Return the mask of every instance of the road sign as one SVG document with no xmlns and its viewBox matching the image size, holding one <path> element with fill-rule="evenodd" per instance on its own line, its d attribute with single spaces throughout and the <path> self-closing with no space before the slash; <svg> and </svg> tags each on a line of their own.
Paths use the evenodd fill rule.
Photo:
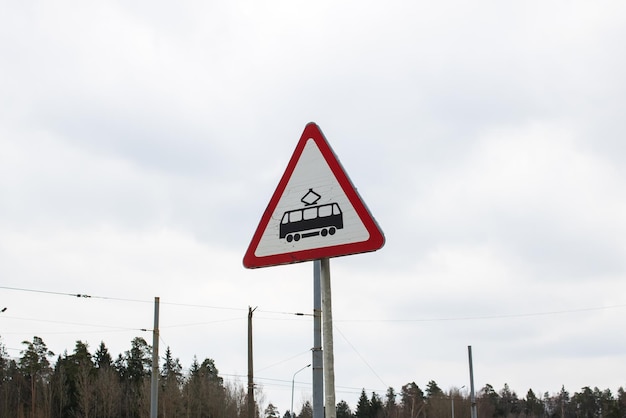
<svg viewBox="0 0 626 418">
<path fill-rule="evenodd" d="M 243 259 L 244 267 L 251 268 L 272 266 L 379 250 L 385 243 L 384 235 L 354 187 L 318 126 L 313 123 L 307 124 L 283 175 L 264 213 Z"/>
</svg>

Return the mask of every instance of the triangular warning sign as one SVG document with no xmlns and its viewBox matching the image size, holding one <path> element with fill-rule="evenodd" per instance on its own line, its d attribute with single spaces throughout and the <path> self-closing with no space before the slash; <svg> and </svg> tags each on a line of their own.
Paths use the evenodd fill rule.
<svg viewBox="0 0 626 418">
<path fill-rule="evenodd" d="M 243 259 L 244 267 L 251 268 L 272 266 L 379 250 L 385 243 L 384 235 L 354 187 L 318 126 L 310 122 L 305 128 L 285 171 L 264 213 Z"/>
</svg>

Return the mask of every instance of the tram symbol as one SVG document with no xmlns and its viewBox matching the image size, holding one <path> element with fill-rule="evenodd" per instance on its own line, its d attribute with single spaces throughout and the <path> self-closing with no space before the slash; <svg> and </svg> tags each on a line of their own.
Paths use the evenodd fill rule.
<svg viewBox="0 0 626 418">
<path fill-rule="evenodd" d="M 343 215 L 338 203 L 331 203 L 320 205 L 315 205 L 322 196 L 310 189 L 302 198 L 301 202 L 306 206 L 302 209 L 298 209 L 285 212 L 280 223 L 279 234 L 280 239 L 286 239 L 287 242 L 298 241 L 302 238 L 306 238 L 320 235 L 323 237 L 336 234 L 337 230 L 343 228 Z"/>
</svg>

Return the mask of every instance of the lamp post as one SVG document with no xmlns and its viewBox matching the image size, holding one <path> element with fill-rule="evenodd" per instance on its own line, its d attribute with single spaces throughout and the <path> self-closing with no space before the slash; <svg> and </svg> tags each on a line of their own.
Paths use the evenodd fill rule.
<svg viewBox="0 0 626 418">
<path fill-rule="evenodd" d="M 308 365 L 298 370 L 293 374 L 292 381 L 292 387 L 291 402 L 291 406 L 290 413 L 292 418 L 295 418 L 295 415 L 293 411 L 293 406 L 294 390 L 295 378 L 296 374 L 305 369 L 311 366 L 311 364 L 308 364 Z"/>
<path fill-rule="evenodd" d="M 452 389 L 450 390 L 451 408 L 451 417 L 454 418 L 455 418 L 454 403 L 454 394 Z M 465 388 L 465 385 L 464 385 L 458 390 Z"/>
</svg>

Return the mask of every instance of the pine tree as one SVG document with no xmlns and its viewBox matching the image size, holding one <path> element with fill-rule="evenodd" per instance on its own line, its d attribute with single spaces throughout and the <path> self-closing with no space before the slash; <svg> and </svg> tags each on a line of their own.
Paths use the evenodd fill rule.
<svg viewBox="0 0 626 418">
<path fill-rule="evenodd" d="M 142 337 L 135 337 L 131 342 L 131 347 L 123 356 L 121 365 L 118 365 L 121 372 L 122 384 L 122 409 L 126 415 L 133 416 L 141 416 L 146 409 L 149 409 L 149 391 L 152 357 L 152 349 Z"/>
<path fill-rule="evenodd" d="M 447 413 L 449 412 L 449 401 L 446 397 L 443 391 L 433 379 L 427 383 L 426 390 L 426 404 L 427 416 L 443 416 L 444 412 Z"/>
<path fill-rule="evenodd" d="M 94 355 L 94 363 L 96 368 L 100 369 L 110 367 L 113 365 L 113 360 L 108 350 L 108 349 L 102 340 L 100 344 Z"/>
<path fill-rule="evenodd" d="M 401 406 L 400 410 L 401 414 L 400 417 L 405 418 L 414 418 L 418 417 L 425 406 L 424 397 L 424 393 L 414 381 L 401 387 Z"/>
<path fill-rule="evenodd" d="M 372 418 L 371 413 L 371 407 L 370 402 L 365 392 L 365 389 L 362 389 L 362 391 L 358 401 L 355 413 L 355 418 Z"/>
<path fill-rule="evenodd" d="M 182 398 L 182 394 L 181 390 L 183 381 L 182 367 L 178 358 L 174 359 L 169 346 L 168 346 L 165 352 L 165 358 L 162 366 L 160 382 L 161 390 L 160 398 L 161 408 L 164 416 L 178 416 L 183 414 Z"/>
<path fill-rule="evenodd" d="M 297 418 L 312 418 L 313 414 L 311 403 L 309 401 L 305 401 L 305 402 L 302 407 L 301 411 Z"/>
<path fill-rule="evenodd" d="M 370 417 L 373 418 L 380 418 L 383 416 L 384 410 L 383 404 L 382 400 L 379 395 L 372 391 L 372 395 L 369 404 L 370 402 Z"/>
<path fill-rule="evenodd" d="M 19 365 L 20 369 L 30 385 L 31 414 L 35 414 L 37 409 L 50 410 L 50 405 L 43 399 L 38 399 L 38 393 L 45 393 L 43 389 L 48 385 L 52 370 L 48 358 L 54 356 L 54 353 L 48 349 L 46 345 L 40 337 L 34 336 L 32 342 L 26 341 L 21 342 L 28 347 L 21 352 L 22 356 L 19 361 Z M 42 408 L 37 408 L 38 403 Z"/>
<path fill-rule="evenodd" d="M 177 386 L 181 383 L 182 375 L 182 367 L 178 358 L 173 359 L 169 345 L 166 350 L 165 355 L 164 362 L 161 371 L 161 378 L 164 383 L 172 382 Z"/>
<path fill-rule="evenodd" d="M 1 384 L 5 381 L 7 372 L 8 371 L 9 361 L 9 357 L 5 347 L 1 340 L 0 341 L 0 384 Z"/>
<path fill-rule="evenodd" d="M 477 409 L 481 410 L 483 414 L 486 414 L 486 416 L 496 416 L 499 404 L 499 399 L 500 397 L 491 384 L 486 384 L 479 392 L 477 402 Z"/>
<path fill-rule="evenodd" d="M 395 390 L 390 386 L 387 390 L 385 397 L 385 403 L 384 408 L 385 412 L 385 416 L 390 417 L 396 417 L 397 415 L 398 406 L 396 403 L 396 395 Z"/>
<path fill-rule="evenodd" d="M 524 402 L 524 413 L 528 418 L 541 417 L 543 414 L 543 405 L 541 401 L 530 388 L 527 393 L 526 398 Z"/>
<path fill-rule="evenodd" d="M 0 404 L 0 416 L 5 417 L 11 415 L 12 406 L 9 401 L 12 396 L 12 386 L 16 383 L 11 381 L 11 369 L 15 367 L 15 362 L 10 359 L 4 345 L 0 339 L 0 399 L 4 400 Z"/>
<path fill-rule="evenodd" d="M 149 376 L 151 372 L 152 356 L 152 349 L 142 337 L 135 337 L 131 342 L 131 349 L 125 352 L 124 360 L 126 367 L 126 379 L 134 384 L 138 384 L 142 381 L 144 377 Z"/>
<path fill-rule="evenodd" d="M 89 352 L 87 344 L 81 341 L 77 341 L 75 346 L 74 353 L 69 357 L 72 365 L 72 377 L 76 391 L 76 409 L 84 416 L 90 416 L 91 414 L 93 400 L 94 396 L 93 392 L 94 368 L 92 361 L 92 356 Z"/>
<path fill-rule="evenodd" d="M 432 380 L 427 383 L 426 390 L 426 397 L 427 399 L 431 399 L 439 397 L 444 396 L 444 392 L 443 391 L 437 384 L 434 380 Z"/>
<path fill-rule="evenodd" d="M 616 407 L 615 416 L 619 417 L 623 417 L 626 416 L 626 392 L 623 387 L 620 387 L 617 392 Z"/>
<path fill-rule="evenodd" d="M 336 411 L 336 418 L 354 418 L 354 416 L 349 406 L 346 401 L 342 400 L 337 404 Z"/>
<path fill-rule="evenodd" d="M 219 372 L 213 359 L 207 358 L 199 365 L 197 359 L 194 355 L 194 359 L 190 369 L 189 377 L 184 384 L 184 391 L 186 399 L 186 411 L 193 416 L 198 416 L 202 411 L 219 417 L 220 407 L 225 401 L 226 395 L 226 390 L 223 385 L 223 379 L 219 376 Z"/>
<path fill-rule="evenodd" d="M 508 417 L 509 414 L 518 415 L 521 410 L 519 403 L 519 400 L 516 393 L 509 388 L 508 384 L 505 383 L 504 388 L 500 391 L 497 405 L 496 414 L 498 416 Z"/>
<path fill-rule="evenodd" d="M 279 412 L 277 408 L 271 403 L 270 402 L 264 412 L 264 417 L 267 418 L 280 418 Z"/>
</svg>

